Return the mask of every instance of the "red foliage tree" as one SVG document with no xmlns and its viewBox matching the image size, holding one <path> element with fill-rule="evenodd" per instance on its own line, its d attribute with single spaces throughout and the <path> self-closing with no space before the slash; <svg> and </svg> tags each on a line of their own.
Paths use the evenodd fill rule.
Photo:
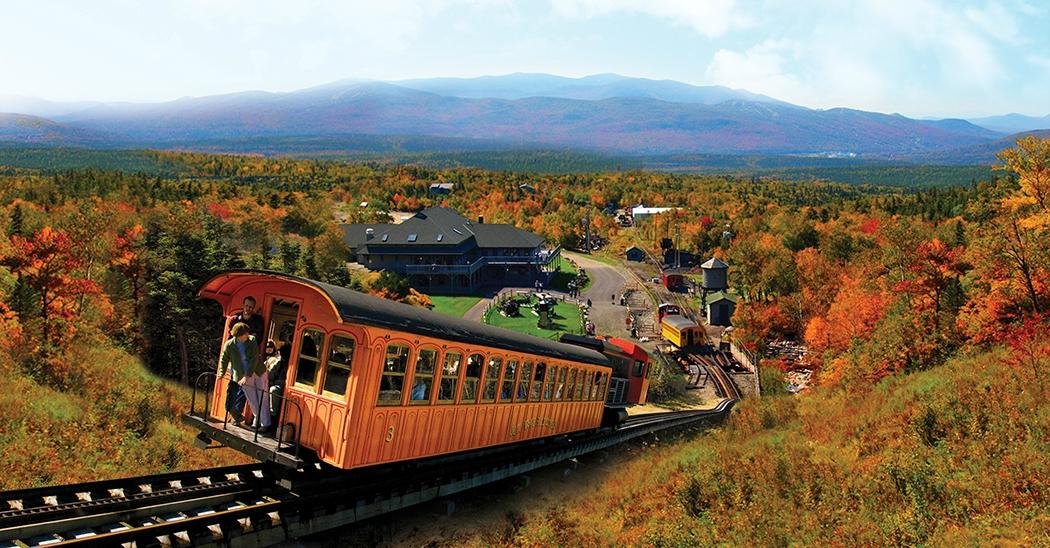
<svg viewBox="0 0 1050 548">
<path fill-rule="evenodd" d="M 939 328 L 943 294 L 951 282 L 971 268 L 962 258 L 964 249 L 960 247 L 950 248 L 938 239 L 934 239 L 918 245 L 915 260 L 905 269 L 913 276 L 894 285 L 895 290 L 907 292 L 917 299 L 913 300 L 913 305 L 919 311 L 932 309 L 935 328 Z"/>
<path fill-rule="evenodd" d="M 61 348 L 65 338 L 76 330 L 73 322 L 80 312 L 79 297 L 100 293 L 100 288 L 96 282 L 75 276 L 74 272 L 83 265 L 83 259 L 77 255 L 73 242 L 66 233 L 45 226 L 28 239 L 17 235 L 11 236 L 12 253 L 1 262 L 28 285 L 35 294 L 39 308 L 41 333 L 39 350 L 45 355 L 53 348 Z M 65 330 L 57 329 L 61 324 Z"/>
</svg>

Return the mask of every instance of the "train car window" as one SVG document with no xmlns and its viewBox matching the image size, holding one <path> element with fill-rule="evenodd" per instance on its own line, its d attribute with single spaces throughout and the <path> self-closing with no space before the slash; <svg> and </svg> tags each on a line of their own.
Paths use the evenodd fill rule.
<svg viewBox="0 0 1050 548">
<path fill-rule="evenodd" d="M 580 370 L 577 376 L 577 381 L 575 385 L 574 400 L 579 401 L 584 400 L 584 388 L 586 371 Z"/>
<path fill-rule="evenodd" d="M 320 362 L 320 351 L 323 347 L 325 335 L 322 331 L 314 329 L 305 329 L 302 334 L 294 384 L 303 387 L 312 387 L 316 386 Z"/>
<path fill-rule="evenodd" d="M 532 381 L 532 362 L 524 362 L 522 365 L 520 377 L 517 386 L 514 399 L 515 402 L 527 401 L 529 389 Z"/>
<path fill-rule="evenodd" d="M 544 401 L 551 401 L 554 394 L 558 378 L 559 372 L 564 370 L 552 364 L 551 364 L 546 377 L 546 382 L 544 383 L 543 398 Z M 564 378 L 562 375 L 562 381 Z"/>
<path fill-rule="evenodd" d="M 473 354 L 468 357 L 460 402 L 463 403 L 472 403 L 476 402 L 478 395 L 478 387 L 484 363 L 484 357 L 480 354 Z"/>
<path fill-rule="evenodd" d="M 567 380 L 568 368 L 563 366 L 559 367 L 555 392 L 554 397 L 554 401 L 561 401 L 564 399 L 568 399 L 567 397 L 571 390 L 571 387 L 566 384 Z"/>
<path fill-rule="evenodd" d="M 431 397 L 431 392 L 437 361 L 437 350 L 430 348 L 424 348 L 419 350 L 418 354 L 412 382 L 412 389 L 410 393 L 410 404 L 428 404 Z"/>
<path fill-rule="evenodd" d="M 351 371 L 351 365 L 355 347 L 355 341 L 350 337 L 336 335 L 331 338 L 329 354 L 326 364 L 323 386 L 323 392 L 329 395 L 345 397 L 348 381 Z"/>
<path fill-rule="evenodd" d="M 536 365 L 535 375 L 529 397 L 529 401 L 538 401 L 541 399 L 542 387 L 546 373 L 546 363 L 541 362 Z"/>
<path fill-rule="evenodd" d="M 409 355 L 409 346 L 401 344 L 388 344 L 381 374 L 377 405 L 401 405 L 405 376 Z"/>
<path fill-rule="evenodd" d="M 599 400 L 602 393 L 601 388 L 604 376 L 600 371 L 596 373 L 594 385 L 592 387 L 592 393 L 591 400 Z"/>
<path fill-rule="evenodd" d="M 481 402 L 491 402 L 495 401 L 500 378 L 502 359 L 497 357 L 492 357 L 489 361 L 485 376 L 486 380 L 484 385 Z"/>
<path fill-rule="evenodd" d="M 594 371 L 586 371 L 584 378 L 584 383 L 582 383 L 582 392 L 581 399 L 584 401 L 590 401 L 592 398 L 592 387 Z"/>
<path fill-rule="evenodd" d="M 569 379 L 567 383 L 567 392 L 566 399 L 572 401 L 576 400 L 578 388 L 577 383 L 582 381 L 582 376 L 577 369 L 574 368 L 569 371 Z"/>
<path fill-rule="evenodd" d="M 633 377 L 641 377 L 643 374 L 644 366 L 644 362 L 636 360 L 634 364 L 634 368 Z"/>
<path fill-rule="evenodd" d="M 500 403 L 510 403 L 513 399 L 516 376 L 518 368 L 518 362 L 515 360 L 508 360 L 507 364 L 504 371 L 502 387 L 500 393 Z"/>
<path fill-rule="evenodd" d="M 451 404 L 455 402 L 462 355 L 457 352 L 450 351 L 445 353 L 444 364 L 440 376 L 440 385 L 438 399 L 438 404 Z"/>
</svg>

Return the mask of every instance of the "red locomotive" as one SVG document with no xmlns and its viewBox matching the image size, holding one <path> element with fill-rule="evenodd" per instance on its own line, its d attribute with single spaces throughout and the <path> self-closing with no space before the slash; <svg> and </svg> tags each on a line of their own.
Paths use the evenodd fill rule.
<svg viewBox="0 0 1050 548">
<path fill-rule="evenodd" d="M 286 338 L 290 343 L 290 361 L 276 441 L 231 425 L 224 409 L 228 377 L 216 378 L 203 413 L 192 409 L 183 419 L 201 430 L 202 440 L 215 440 L 260 459 L 295 467 L 303 466 L 297 449 L 309 449 L 323 462 L 344 469 L 429 457 L 598 428 L 619 414 L 605 411 L 612 370 L 608 356 L 588 348 L 560 343 L 447 316 L 308 279 L 267 271 L 234 271 L 215 276 L 200 290 L 200 296 L 218 301 L 227 317 L 235 313 L 246 296 L 259 302 L 267 338 Z M 632 359 L 632 373 L 642 361 L 639 388 L 629 392 L 644 401 L 648 359 L 637 360 L 639 349 L 629 343 L 622 354 Z"/>
</svg>

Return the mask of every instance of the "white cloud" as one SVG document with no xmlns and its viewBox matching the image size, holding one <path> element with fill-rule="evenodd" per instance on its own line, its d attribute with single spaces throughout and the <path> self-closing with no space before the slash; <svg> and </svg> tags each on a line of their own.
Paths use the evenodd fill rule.
<svg viewBox="0 0 1050 548">
<path fill-rule="evenodd" d="M 586 19 L 620 13 L 645 15 L 669 21 L 673 24 L 686 26 L 707 37 L 712 38 L 720 37 L 732 30 L 749 26 L 752 21 L 737 9 L 735 0 L 550 0 L 557 13 L 565 17 Z"/>
<path fill-rule="evenodd" d="M 710 81 L 732 88 L 741 88 L 754 92 L 767 94 L 780 99 L 790 101 L 798 101 L 805 93 L 806 88 L 788 66 L 796 56 L 798 44 L 787 40 L 767 40 L 742 52 L 723 49 L 716 52 L 706 72 L 706 76 Z"/>
</svg>

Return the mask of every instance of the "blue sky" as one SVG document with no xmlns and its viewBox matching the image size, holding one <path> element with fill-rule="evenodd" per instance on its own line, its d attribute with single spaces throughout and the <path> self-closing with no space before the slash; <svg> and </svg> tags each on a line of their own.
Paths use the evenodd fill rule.
<svg viewBox="0 0 1050 548">
<path fill-rule="evenodd" d="M 87 1 L 7 0 L 0 11 L 0 93 L 58 100 L 153 101 L 247 90 L 289 91 L 345 78 L 395 79 L 535 72 L 574 76 L 611 72 L 627 75 L 742 88 L 813 108 L 848 107 L 918 116 L 976 116 L 1014 112 L 1041 116 L 1050 113 L 1050 2 L 1039 0 L 996 1 L 888 0 L 866 2 L 785 0 L 424 0 L 328 1 L 222 0 L 97 0 Z"/>
</svg>

